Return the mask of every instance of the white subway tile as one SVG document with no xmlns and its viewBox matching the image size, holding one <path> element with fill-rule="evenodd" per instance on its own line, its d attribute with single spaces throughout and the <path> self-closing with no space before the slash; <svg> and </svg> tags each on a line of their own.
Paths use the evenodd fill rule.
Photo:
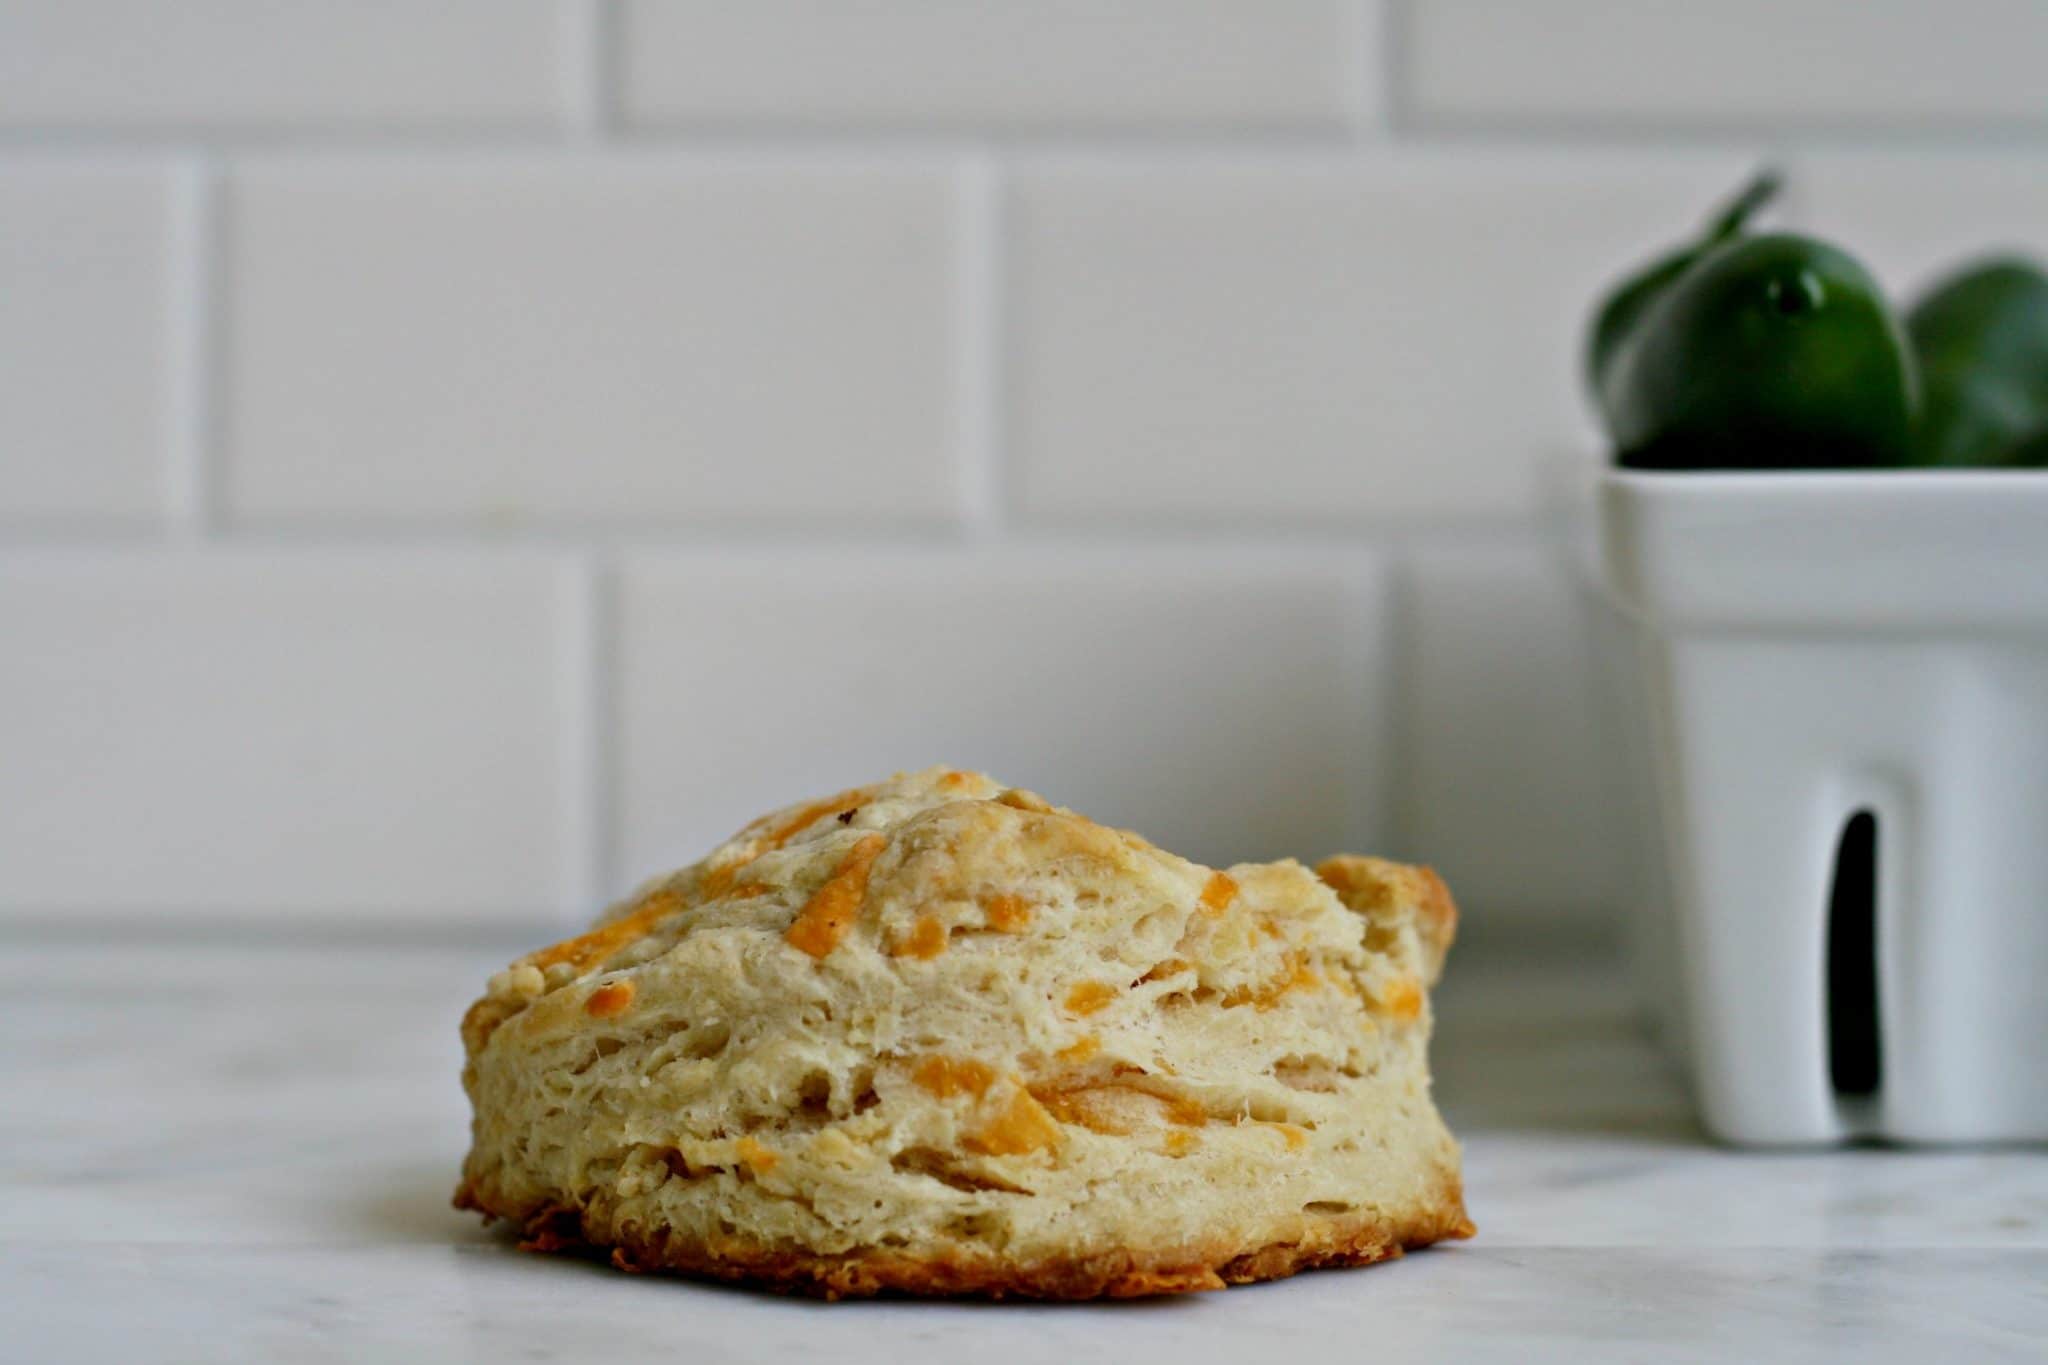
<svg viewBox="0 0 2048 1365">
<path fill-rule="evenodd" d="M 1714 4 L 1644 3 L 1640 0 L 1428 0 L 1403 7 L 1408 113 L 1421 121 L 1526 128 L 1533 123 L 1607 123 L 1619 131 L 1642 126 L 1909 126 L 2040 124 L 2048 120 L 2041 57 L 2048 48 L 2048 9 L 2030 0 L 1717 0 Z"/>
<path fill-rule="evenodd" d="M 1969 258 L 1988 252 L 2020 252 L 2048 261 L 2048 153 L 2017 151 L 2001 154 L 1836 154 L 1805 157 L 1790 168 L 1803 226 L 1863 258 L 1906 307 L 1914 291 Z"/>
<path fill-rule="evenodd" d="M 170 407 L 167 359 L 171 328 L 173 254 L 170 176 L 140 168 L 65 168 L 52 165 L 0 167 L 0 453 L 0 525 L 52 519 L 139 520 L 157 513 Z"/>
<path fill-rule="evenodd" d="M 640 123 L 719 122 L 1022 127 L 1339 127 L 1378 67 L 1364 7 L 1351 0 L 1122 0 L 1111 6 L 1084 0 L 889 0 L 852 6 L 827 0 L 627 0 L 621 50 L 625 113 Z"/>
<path fill-rule="evenodd" d="M 1244 521 L 1283 518 L 1395 523 L 1419 516 L 1522 513 L 1534 504 L 1539 457 L 1594 441 L 1579 375 L 1580 334 L 1597 295 L 1626 268 L 1687 232 L 1746 168 L 1727 157 L 1574 158 L 1457 154 L 1348 161 L 1054 167 L 1023 175 L 1012 194 L 1009 439 L 1024 508 L 1038 519 L 1152 516 Z"/>
<path fill-rule="evenodd" d="M 288 5 L 252 0 L 5 0 L 0 5 L 0 126 L 111 128 L 360 126 L 402 124 L 540 124 L 558 117 L 563 87 L 560 0 L 293 0 Z"/>
<path fill-rule="evenodd" d="M 627 158 L 590 161 L 428 160 L 391 166 L 258 166 L 231 177 L 226 421 L 229 506 L 240 517 L 457 518 L 501 524 L 732 518 L 901 523 L 949 518 L 959 502 L 951 447 L 951 185 L 944 172 L 913 166 L 728 165 Z"/>
<path fill-rule="evenodd" d="M 553 571 L 530 560 L 457 561 L 384 553 L 340 556 L 84 554 L 0 558 L 0 891 L 0 914 L 195 913 L 283 919 L 370 914 L 524 920 L 558 903 L 565 885 L 560 834 Z"/>
<path fill-rule="evenodd" d="M 938 762 L 980 768 L 1202 860 L 1312 856 L 1382 840 L 1379 794 L 1390 778 L 1379 742 L 1388 715 L 1383 597 L 1378 573 L 1239 559 L 1234 567 L 1192 552 L 972 552 L 818 557 L 797 562 L 701 555 L 639 559 L 625 571 L 619 616 L 618 887 L 697 858 L 756 814 L 792 800 Z"/>
<path fill-rule="evenodd" d="M 1603 714 L 1584 603 L 1557 548 L 1504 540 L 1423 548 L 1406 565 L 1403 737 L 1405 853 L 1439 867 L 1458 898 L 1482 926 L 1534 917 L 1595 923 L 1616 909 L 1626 865 L 1618 796 L 1622 779 L 1610 716 Z"/>
</svg>

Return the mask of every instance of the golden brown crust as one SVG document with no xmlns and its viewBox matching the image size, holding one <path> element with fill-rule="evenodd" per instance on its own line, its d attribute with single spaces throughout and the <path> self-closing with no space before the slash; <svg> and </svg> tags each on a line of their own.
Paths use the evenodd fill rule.
<svg viewBox="0 0 2048 1365">
<path fill-rule="evenodd" d="M 459 1204 L 528 1228 L 532 1248 L 604 1251 L 620 1264 L 828 1296 L 883 1293 L 1071 1298 L 1175 1293 L 1377 1260 L 1471 1230 L 1460 1201 L 1457 1147 L 1428 1098 L 1429 978 L 1451 936 L 1456 912 L 1434 873 L 1372 858 L 1331 859 L 1320 882 L 1292 860 L 1211 870 L 977 774 L 932 769 L 768 814 L 700 861 L 617 904 L 597 930 L 518 960 L 494 977 L 463 1025 L 474 1125 Z"/>
<path fill-rule="evenodd" d="M 1377 857 L 1350 854 L 1332 856 L 1316 866 L 1316 875 L 1337 893 L 1347 907 L 1374 919 L 1405 910 L 1412 911 L 1417 935 L 1423 948 L 1427 983 L 1434 985 L 1440 974 L 1444 960 L 1455 938 L 1458 912 L 1446 884 L 1431 866 L 1401 863 Z"/>
<path fill-rule="evenodd" d="M 1315 1268 L 1363 1266 L 1400 1257 L 1405 1251 L 1472 1236 L 1457 1173 L 1444 1171 L 1438 1196 L 1398 1224 L 1375 1212 L 1305 1216 L 1295 1236 L 1249 1250 L 1220 1243 L 1155 1251 L 1126 1249 L 1026 1263 L 1014 1263 L 994 1251 L 964 1243 L 918 1257 L 901 1251 L 862 1249 L 835 1255 L 769 1247 L 738 1235 L 703 1245 L 671 1233 L 646 1234 L 636 1227 L 606 1228 L 600 1215 L 549 1205 L 522 1219 L 497 1212 L 468 1181 L 455 1193 L 455 1206 L 521 1222 L 520 1250 L 607 1254 L 614 1267 L 633 1272 L 670 1273 L 828 1299 L 894 1294 L 935 1297 L 1058 1299 L 1135 1298 L 1204 1291 L 1286 1277 Z"/>
</svg>

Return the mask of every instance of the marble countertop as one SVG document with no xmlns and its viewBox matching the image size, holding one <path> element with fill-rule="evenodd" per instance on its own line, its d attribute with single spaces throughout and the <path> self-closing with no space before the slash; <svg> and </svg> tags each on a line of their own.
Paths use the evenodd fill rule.
<svg viewBox="0 0 2048 1365">
<path fill-rule="evenodd" d="M 1170 1352 L 1179 1362 L 1669 1360 L 2041 1361 L 2048 1358 L 2048 1152 L 2031 1151 L 1734 1153 L 1703 1140 L 1674 1081 L 1636 1029 L 1610 960 L 1597 952 L 1466 954 L 1439 997 L 1438 1096 L 1464 1143 L 1476 1240 L 1376 1267 L 1168 1301 L 1082 1306 L 806 1303 L 527 1255 L 447 1205 L 466 1129 L 455 1028 L 461 1009 L 514 946 L 106 946 L 11 941 L 0 962 L 0 1358 L 25 1361 L 454 1360 L 877 1361 L 1142 1360 Z"/>
</svg>

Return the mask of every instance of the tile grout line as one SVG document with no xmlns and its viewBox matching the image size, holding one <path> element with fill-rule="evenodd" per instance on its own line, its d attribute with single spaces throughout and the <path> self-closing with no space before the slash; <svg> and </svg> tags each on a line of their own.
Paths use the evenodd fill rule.
<svg viewBox="0 0 2048 1365">
<path fill-rule="evenodd" d="M 1372 66 L 1382 85 L 1379 104 L 1383 135 L 1394 141 L 1409 141 L 1417 129 L 1412 114 L 1412 28 L 1414 19 L 1406 0 L 1379 0 L 1377 15 L 1378 60 Z"/>
<path fill-rule="evenodd" d="M 1353 0 L 1345 15 L 1349 30 L 1345 46 L 1344 101 L 1347 127 L 1354 138 L 1365 144 L 1385 143 L 1393 133 L 1390 34 L 1392 20 L 1387 9 L 1392 0 Z"/>
<path fill-rule="evenodd" d="M 969 122 L 928 126 L 803 124 L 734 121 L 693 124 L 634 123 L 620 116 L 617 30 L 601 18 L 586 22 L 575 8 L 560 20 L 566 56 L 556 74 L 555 112 L 530 123 L 489 126 L 167 124 L 152 130 L 57 127 L 46 129 L 0 128 L 0 157 L 64 155 L 91 158 L 167 156 L 198 146 L 226 155 L 306 157 L 309 161 L 471 155 L 562 159 L 585 150 L 564 132 L 597 131 L 621 134 L 608 140 L 607 151 L 618 156 L 765 155 L 854 161 L 868 157 L 944 157 L 969 139 L 1006 152 L 1055 156 L 1093 154 L 1139 160 L 1163 156 L 1345 153 L 1357 150 L 1350 129 L 1329 123 L 1295 126 L 1190 124 L 1151 129 L 1120 124 L 1012 131 Z M 1755 130 L 1737 125 L 1656 133 L 1654 140 L 1627 126 L 1574 128 L 1571 135 L 1595 146 L 1660 153 L 1672 139 L 1717 139 L 1740 149 Z M 2027 128 L 1954 133 L 1922 131 L 1922 140 L 1934 147 L 1974 146 L 1982 136 L 2004 136 L 2016 151 L 2035 150 L 2042 138 Z M 1849 150 L 1886 148 L 1882 133 L 1809 131 Z M 1473 126 L 1469 135 L 1529 137 L 1521 125 Z"/>
<path fill-rule="evenodd" d="M 613 639 L 611 602 L 612 564 L 602 552 L 589 551 L 568 555 L 561 561 L 555 665 L 558 691 L 557 759 L 561 774 L 559 817 L 565 831 L 559 909 L 568 927 L 579 926 L 593 918 L 609 897 L 613 848 L 609 791 L 613 766 Z"/>
<path fill-rule="evenodd" d="M 1361 542 L 1338 562 L 1348 615 L 1342 632 L 1339 672 L 1348 702 L 1345 740 L 1346 762 L 1342 787 L 1347 815 L 1344 852 L 1379 853 L 1393 835 L 1388 811 L 1400 777 L 1393 759 L 1395 714 L 1392 668 L 1385 657 L 1394 644 L 1391 622 L 1391 557 L 1386 548 Z M 1368 715 L 1367 700 L 1375 703 Z"/>
<path fill-rule="evenodd" d="M 166 367 L 168 430 L 161 479 L 166 526 L 173 541 L 190 543 L 206 540 L 216 527 L 218 508 L 216 468 L 222 320 L 218 292 L 225 270 L 221 215 L 221 168 L 213 156 L 202 151 L 187 158 L 178 170 L 173 195 L 169 360 Z"/>
<path fill-rule="evenodd" d="M 566 0 L 560 15 L 564 60 L 562 72 L 564 111 L 570 133 L 579 141 L 601 142 L 608 140 L 615 128 L 617 108 L 616 89 L 617 17 L 610 0 Z"/>
<path fill-rule="evenodd" d="M 1008 491 L 1003 436 L 1003 271 L 1002 176 L 994 156 L 985 148 L 974 150 L 960 167 L 955 178 L 956 241 L 954 245 L 952 323 L 956 332 L 953 431 L 962 515 L 969 538 L 981 542 L 999 537 L 1007 520 Z"/>
<path fill-rule="evenodd" d="M 801 520 L 738 526 L 691 518 L 664 524 L 572 523 L 514 528 L 482 528 L 459 516 L 429 523 L 374 517 L 250 519 L 232 527 L 235 546 L 252 551 L 296 549 L 477 552 L 551 551 L 571 555 L 622 551 L 677 550 L 700 554 L 774 554 L 815 551 L 929 554 L 956 552 L 977 543 L 953 524 L 904 526 L 883 522 L 862 530 Z M 1503 538 L 1542 537 L 1542 527 L 1525 516 L 1440 516 L 1425 519 L 1293 524 L 1277 520 L 1243 527 L 1201 522 L 1007 523 L 1000 538 L 1002 548 L 1023 554 L 1102 551 L 1168 555 L 1194 550 L 1223 554 L 1342 554 L 1357 543 L 1388 550 L 1417 545 L 1461 547 L 1497 544 Z M 134 534 L 117 526 L 0 524 L 0 546 L 61 552 L 134 545 Z"/>
<path fill-rule="evenodd" d="M 1368 691 L 1364 617 L 1367 610 L 1371 572 L 1364 557 L 1348 554 L 1333 567 L 1340 588 L 1339 599 L 1343 615 L 1339 625 L 1337 671 L 1342 698 L 1343 728 L 1338 738 L 1342 756 L 1339 782 L 1343 811 L 1338 850 L 1313 850 L 1318 859 L 1330 852 L 1371 852 L 1364 842 L 1370 826 L 1368 780 L 1362 771 L 1368 748 L 1365 728 L 1360 718 Z"/>
<path fill-rule="evenodd" d="M 1392 779 L 1384 816 L 1394 858 L 1416 860 L 1420 823 L 1412 793 L 1418 790 L 1413 708 L 1421 682 L 1420 637 L 1414 561 L 1409 546 L 1386 554 L 1383 599 L 1386 615 L 1386 650 L 1390 660 L 1387 670 L 1386 764 Z"/>
</svg>

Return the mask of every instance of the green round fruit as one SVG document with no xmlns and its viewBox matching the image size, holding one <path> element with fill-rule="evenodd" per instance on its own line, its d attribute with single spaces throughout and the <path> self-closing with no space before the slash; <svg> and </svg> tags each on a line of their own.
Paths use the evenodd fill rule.
<svg viewBox="0 0 2048 1365">
<path fill-rule="evenodd" d="M 1603 396 L 1620 462 L 1628 467 L 1664 469 L 1815 469 L 1893 466 L 1904 462 L 1910 449 L 1917 398 L 1914 362 L 1904 332 L 1869 272 L 1849 254 L 1823 242 L 1790 233 L 1729 241 L 1701 258 L 1657 299 L 1612 367 Z"/>
<path fill-rule="evenodd" d="M 1909 313 L 1907 327 L 1922 377 L 1923 400 L 1914 447 L 1914 462 L 1931 466 L 2011 465 L 2025 439 L 2048 425 L 2048 275 L 2029 261 L 1994 257 L 1963 268 L 1930 290 Z"/>
</svg>

